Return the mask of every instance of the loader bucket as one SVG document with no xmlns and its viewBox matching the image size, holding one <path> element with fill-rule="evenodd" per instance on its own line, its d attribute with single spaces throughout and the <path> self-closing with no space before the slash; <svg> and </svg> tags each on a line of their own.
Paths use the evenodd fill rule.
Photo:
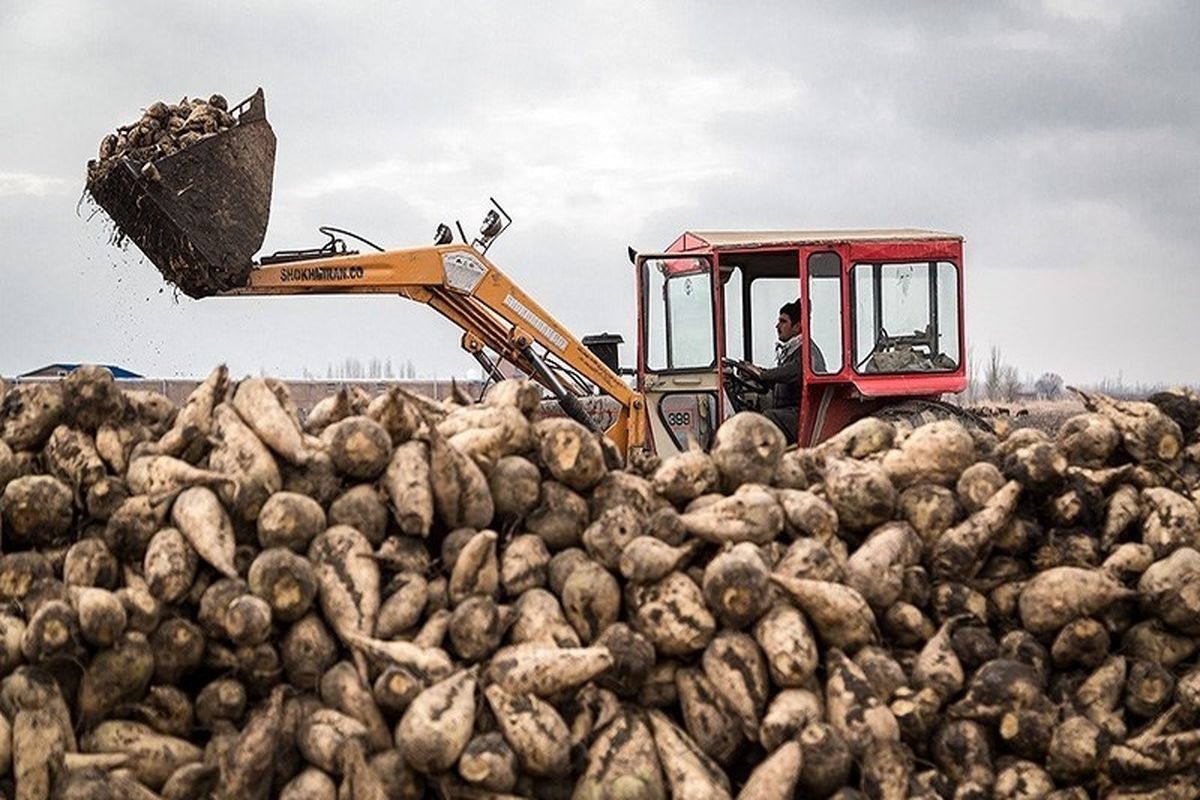
<svg viewBox="0 0 1200 800">
<path fill-rule="evenodd" d="M 189 296 L 197 299 L 246 284 L 253 257 L 263 243 L 269 218 L 276 140 L 266 116 L 262 88 L 231 111 L 238 124 L 165 157 L 156 159 L 146 176 L 143 170 L 145 163 L 131 156 L 89 164 L 88 191 L 116 224 L 115 242 L 132 241 L 162 274 Z"/>
</svg>

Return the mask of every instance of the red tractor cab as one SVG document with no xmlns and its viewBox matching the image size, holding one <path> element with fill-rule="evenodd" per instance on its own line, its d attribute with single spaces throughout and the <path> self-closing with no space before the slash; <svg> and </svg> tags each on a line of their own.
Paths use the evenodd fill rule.
<svg viewBox="0 0 1200 800">
<path fill-rule="evenodd" d="M 962 236 L 935 230 L 878 230 L 747 232 L 684 232 L 664 253 L 636 255 L 639 322 L 637 384 L 646 399 L 650 440 L 662 456 L 685 449 L 691 440 L 706 448 L 720 422 L 740 410 L 762 410 L 768 388 L 756 383 L 740 365 L 776 366 L 776 324 L 782 305 L 799 300 L 802 312 L 800 401 L 796 410 L 799 445 L 818 444 L 860 417 L 873 414 L 904 416 L 957 413 L 939 398 L 966 389 Z"/>
</svg>

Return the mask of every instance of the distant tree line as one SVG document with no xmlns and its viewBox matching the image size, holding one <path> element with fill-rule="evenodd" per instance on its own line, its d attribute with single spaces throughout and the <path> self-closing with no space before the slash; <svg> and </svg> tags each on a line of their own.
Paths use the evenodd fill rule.
<svg viewBox="0 0 1200 800">
<path fill-rule="evenodd" d="M 973 350 L 968 354 L 968 387 L 961 400 L 967 404 L 985 402 L 1014 402 L 1024 400 L 1057 400 L 1067 398 L 1069 394 L 1063 378 L 1057 373 L 1048 371 L 1035 378 L 1029 373 L 1023 378 L 1018 368 L 1007 362 L 999 346 L 991 346 L 986 359 L 979 361 L 973 357 Z M 1116 377 L 1106 377 L 1095 383 L 1078 385 L 1081 389 L 1099 392 L 1118 399 L 1140 399 L 1170 388 L 1167 384 L 1126 383 L 1119 371 Z"/>
<path fill-rule="evenodd" d="M 999 346 L 992 346 L 986 359 L 981 363 L 973 357 L 973 351 L 968 357 L 968 386 L 964 398 L 967 403 L 987 401 L 998 402 L 1012 402 L 1025 399 L 1056 400 L 1065 396 L 1065 386 L 1063 378 L 1055 372 L 1045 372 L 1034 380 L 1031 375 L 1023 379 L 1019 369 L 1006 361 Z"/>
<path fill-rule="evenodd" d="M 411 360 L 407 360 L 396 369 L 390 357 L 383 360 L 374 357 L 365 362 L 355 357 L 346 357 L 340 362 L 327 365 L 323 378 L 327 380 L 389 380 L 402 379 L 411 380 L 417 378 L 417 372 Z M 303 378 L 311 380 L 320 380 L 321 376 L 312 372 L 306 368 L 303 372 Z"/>
</svg>

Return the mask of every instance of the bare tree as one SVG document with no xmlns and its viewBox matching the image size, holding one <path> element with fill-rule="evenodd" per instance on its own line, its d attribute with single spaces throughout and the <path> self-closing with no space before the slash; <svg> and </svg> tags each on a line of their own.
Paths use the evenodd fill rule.
<svg viewBox="0 0 1200 800">
<path fill-rule="evenodd" d="M 1051 400 L 1056 400 L 1063 394 L 1064 386 L 1064 382 L 1062 377 L 1056 373 L 1050 372 L 1045 372 L 1034 383 L 1034 387 L 1038 397 L 1042 399 Z"/>
<path fill-rule="evenodd" d="M 333 377 L 344 380 L 355 379 L 361 379 L 365 376 L 362 362 L 353 357 L 346 357 L 333 371 Z"/>
<path fill-rule="evenodd" d="M 1000 399 L 1004 375 L 1004 363 L 999 347 L 993 345 L 990 350 L 988 359 L 984 368 L 984 389 L 987 398 L 993 400 Z"/>
<path fill-rule="evenodd" d="M 1014 367 L 1010 365 L 1004 365 L 1001 369 L 1000 397 L 1007 402 L 1012 402 L 1018 398 L 1021 392 L 1022 384 L 1019 371 Z"/>
<path fill-rule="evenodd" d="M 979 398 L 980 394 L 979 375 L 979 366 L 974 356 L 975 354 L 974 345 L 968 347 L 967 362 L 968 366 L 967 379 L 967 387 L 964 397 L 965 402 L 969 404 L 976 402 Z"/>
</svg>

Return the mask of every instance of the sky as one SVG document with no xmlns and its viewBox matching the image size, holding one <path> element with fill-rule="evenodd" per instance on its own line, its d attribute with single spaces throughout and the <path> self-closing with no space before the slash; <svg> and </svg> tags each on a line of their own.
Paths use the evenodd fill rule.
<svg viewBox="0 0 1200 800">
<path fill-rule="evenodd" d="M 459 349 L 459 330 L 430 310 L 391 296 L 190 299 L 175 293 L 136 251 L 113 248 L 104 219 L 80 200 L 86 166 L 102 137 L 155 101 L 220 92 L 235 102 L 262 86 L 278 143 L 273 204 L 264 252 L 322 244 L 317 225 L 344 227 L 392 249 L 428 244 L 438 223 L 459 220 L 472 232 L 494 196 L 516 220 L 488 253 L 492 260 L 577 335 L 609 330 L 635 341 L 634 278 L 625 249 L 660 250 L 684 230 L 920 227 L 959 232 L 965 237 L 966 330 L 977 363 L 994 347 L 1026 376 L 1057 371 L 1069 382 L 1200 383 L 1200 269 L 1200 3 L 1051 0 L 977 3 L 625 2 L 310 2 L 306 0 L 161 4 L 147 0 L 0 0 L 0 376 L 17 374 L 53 362 L 109 362 L 152 377 L 192 377 L 224 361 L 235 374 L 319 375 L 348 358 L 410 363 L 420 377 L 466 376 L 476 364 Z"/>
</svg>

